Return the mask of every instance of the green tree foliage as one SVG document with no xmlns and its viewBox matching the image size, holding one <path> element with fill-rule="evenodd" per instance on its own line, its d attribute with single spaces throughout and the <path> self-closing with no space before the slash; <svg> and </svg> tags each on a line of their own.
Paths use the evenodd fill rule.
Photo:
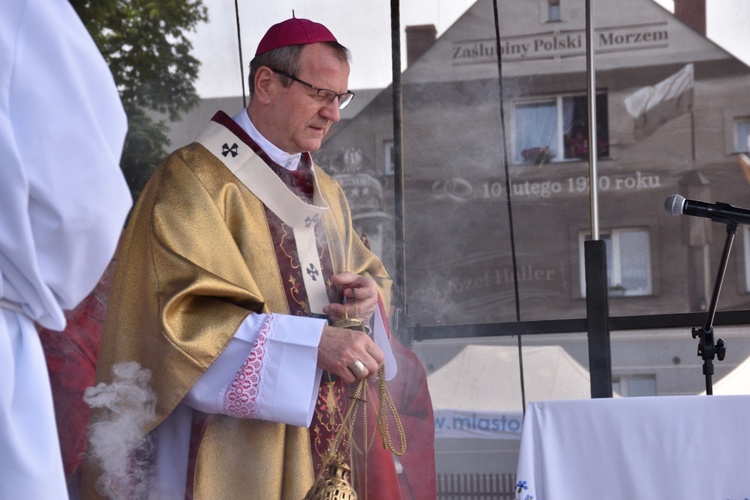
<svg viewBox="0 0 750 500">
<path fill-rule="evenodd" d="M 128 119 L 129 128 L 121 163 L 122 169 L 135 199 L 159 162 L 165 157 L 169 143 L 166 133 L 166 120 L 155 120 L 146 113 L 148 109 L 167 115 L 173 121 L 199 102 L 193 81 L 197 78 L 200 62 L 189 54 L 193 46 L 185 35 L 196 28 L 197 24 L 208 20 L 207 10 L 200 0 L 69 0 L 91 34 L 109 65 L 119 90 Z"/>
</svg>

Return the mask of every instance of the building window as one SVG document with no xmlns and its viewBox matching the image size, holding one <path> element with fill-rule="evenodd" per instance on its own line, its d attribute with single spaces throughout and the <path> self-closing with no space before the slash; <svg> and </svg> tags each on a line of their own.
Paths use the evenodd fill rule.
<svg viewBox="0 0 750 500">
<path fill-rule="evenodd" d="M 561 21 L 560 0 L 548 0 L 548 21 L 551 22 Z"/>
<path fill-rule="evenodd" d="M 619 379 L 613 380 L 613 392 L 617 393 L 625 397 L 656 396 L 656 383 L 655 376 L 651 375 L 639 375 L 637 376 L 621 376 Z"/>
<path fill-rule="evenodd" d="M 393 153 L 394 145 L 393 141 L 384 141 L 384 168 L 385 174 L 390 176 L 394 175 L 395 168 L 394 167 Z"/>
<path fill-rule="evenodd" d="M 588 158 L 588 123 L 587 100 L 585 94 L 575 96 L 558 96 L 546 98 L 525 100 L 516 102 L 514 108 L 514 163 L 520 164 L 525 163 L 543 164 L 550 161 L 559 161 Z M 609 140 L 607 98 L 606 94 L 597 94 L 596 106 L 597 110 L 597 138 L 599 159 L 609 157 Z"/>
<path fill-rule="evenodd" d="M 601 233 L 600 238 L 605 241 L 607 257 L 607 267 L 609 296 L 643 296 L 652 294 L 652 284 L 650 250 L 650 240 L 648 230 L 640 228 L 628 228 L 626 229 L 617 229 Z M 580 279 L 582 294 L 585 298 L 585 262 L 584 241 L 590 239 L 590 233 L 581 233 L 579 240 Z"/>
<path fill-rule="evenodd" d="M 750 292 L 750 228 L 746 225 L 742 225 L 741 227 L 744 252 L 745 281 L 745 291 Z"/>
<path fill-rule="evenodd" d="M 734 133 L 734 152 L 739 153 L 746 153 L 750 152 L 750 117 L 744 117 L 735 120 Z"/>
</svg>

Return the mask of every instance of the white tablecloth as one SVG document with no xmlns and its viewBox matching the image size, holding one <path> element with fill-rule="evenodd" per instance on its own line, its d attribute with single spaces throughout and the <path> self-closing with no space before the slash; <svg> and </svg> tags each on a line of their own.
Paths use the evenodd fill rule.
<svg viewBox="0 0 750 500">
<path fill-rule="evenodd" d="M 528 405 L 524 421 L 517 475 L 517 499 L 550 500 L 606 499 L 639 500 L 649 499 L 670 500 L 741 500 L 750 498 L 750 396 L 713 396 L 652 397 L 535 402 Z"/>
</svg>

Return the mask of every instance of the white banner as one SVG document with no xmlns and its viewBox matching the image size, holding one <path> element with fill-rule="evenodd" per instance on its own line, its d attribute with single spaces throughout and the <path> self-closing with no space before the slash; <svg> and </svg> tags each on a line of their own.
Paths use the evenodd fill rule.
<svg viewBox="0 0 750 500">
<path fill-rule="evenodd" d="M 628 112 L 633 118 L 637 118 L 662 102 L 674 99 L 688 90 L 692 89 L 694 84 L 694 68 L 692 63 L 686 65 L 683 69 L 653 86 L 644 87 L 625 98 L 624 103 Z"/>
<path fill-rule="evenodd" d="M 624 99 L 624 103 L 628 112 L 634 119 L 634 138 L 639 141 L 646 138 L 662 125 L 692 109 L 694 77 L 693 63 L 687 65 L 680 71 L 653 86 L 642 88 Z"/>
<path fill-rule="evenodd" d="M 521 435 L 523 420 L 523 415 L 522 411 L 514 412 L 503 412 L 464 410 L 434 409 L 435 438 L 464 438 L 487 439 L 508 439 L 519 440 Z"/>
</svg>

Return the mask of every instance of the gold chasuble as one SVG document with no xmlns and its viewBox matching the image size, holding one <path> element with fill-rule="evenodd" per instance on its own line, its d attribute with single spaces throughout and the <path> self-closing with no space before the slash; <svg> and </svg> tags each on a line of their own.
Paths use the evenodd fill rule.
<svg viewBox="0 0 750 500">
<path fill-rule="evenodd" d="M 348 271 L 374 278 L 387 311 L 391 281 L 379 259 L 369 251 L 353 230 L 349 208 L 341 187 L 318 167 L 312 166 L 312 204 L 297 197 L 270 167 L 270 160 L 229 116 L 218 112 L 198 141 L 174 152 L 154 173 L 137 202 L 118 249 L 116 272 L 107 310 L 97 369 L 97 382 L 111 383 L 113 365 L 135 361 L 152 373 L 150 385 L 156 395 L 156 415 L 142 431 L 146 436 L 172 413 L 198 379 L 225 348 L 246 316 L 252 313 L 275 313 L 299 315 L 322 314 L 322 307 L 341 296 L 327 278 L 333 273 Z M 193 438 L 186 498 L 213 500 L 250 499 L 276 499 L 301 500 L 313 484 L 314 470 L 309 429 L 265 421 L 193 412 Z M 97 498 L 93 485 L 100 472 L 89 460 L 84 470 L 84 499 Z M 105 416 L 103 411 L 94 411 L 92 423 Z M 316 415 L 321 413 L 319 400 Z"/>
</svg>

